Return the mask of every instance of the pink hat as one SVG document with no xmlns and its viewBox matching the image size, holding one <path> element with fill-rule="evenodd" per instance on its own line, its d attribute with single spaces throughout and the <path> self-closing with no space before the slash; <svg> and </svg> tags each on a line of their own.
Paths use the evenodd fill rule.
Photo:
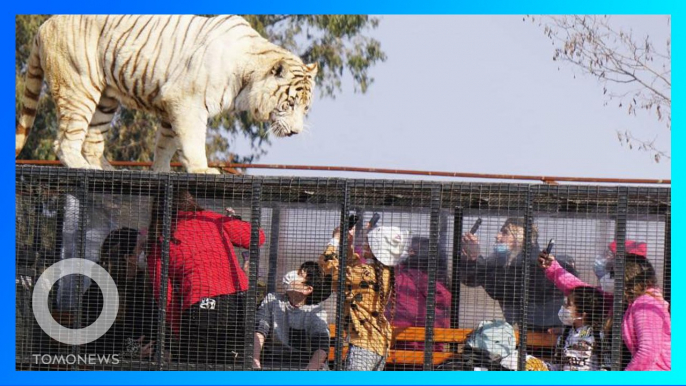
<svg viewBox="0 0 686 386">
<path fill-rule="evenodd" d="M 639 242 L 632 240 L 626 240 L 625 245 L 625 252 L 628 254 L 632 254 L 644 257 L 647 257 L 647 244 L 643 242 Z M 617 245 L 616 241 L 612 241 L 608 246 L 610 250 L 614 253 L 616 253 Z"/>
</svg>

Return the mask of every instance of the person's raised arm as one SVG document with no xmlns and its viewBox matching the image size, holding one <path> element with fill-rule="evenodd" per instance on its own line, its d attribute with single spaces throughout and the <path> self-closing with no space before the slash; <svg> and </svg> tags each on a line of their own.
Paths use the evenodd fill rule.
<svg viewBox="0 0 686 386">
<path fill-rule="evenodd" d="M 325 251 L 319 257 L 318 262 L 324 274 L 332 276 L 332 284 L 334 285 L 338 281 L 339 271 L 339 260 L 340 230 L 337 226 L 332 233 L 332 237 L 326 247 Z M 348 232 L 348 254 L 347 256 L 348 260 L 353 259 L 352 238 L 351 232 Z"/>
<path fill-rule="evenodd" d="M 554 283 L 556 287 L 566 295 L 568 295 L 571 290 L 578 287 L 593 287 L 586 283 L 563 268 L 555 259 L 554 255 L 542 251 L 538 257 L 541 268 L 545 270 L 545 274 L 548 279 Z"/>
<path fill-rule="evenodd" d="M 462 238 L 462 246 L 460 263 L 459 268 L 459 279 L 461 283 L 471 287 L 475 287 L 482 286 L 484 281 L 486 278 L 486 273 L 483 268 L 479 263 L 480 255 L 480 244 L 477 236 L 471 233 L 465 233 Z"/>
<path fill-rule="evenodd" d="M 239 247 L 247 249 L 250 249 L 251 227 L 251 223 L 243 220 L 235 216 L 227 216 L 223 218 L 223 227 L 230 239 L 232 244 Z M 258 246 L 262 246 L 266 239 L 263 229 L 259 229 L 259 235 Z M 229 210 L 231 208 L 227 208 L 227 213 L 232 214 Z"/>
</svg>

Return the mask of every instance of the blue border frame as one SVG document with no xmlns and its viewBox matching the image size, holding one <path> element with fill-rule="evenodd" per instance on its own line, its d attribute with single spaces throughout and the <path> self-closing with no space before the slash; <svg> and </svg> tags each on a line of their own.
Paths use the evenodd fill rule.
<svg viewBox="0 0 686 386">
<path fill-rule="evenodd" d="M 0 319 L 0 347 L 7 348 L 0 351 L 0 384 L 250 384 L 308 385 L 319 384 L 506 384 L 574 384 L 581 385 L 604 384 L 677 384 L 686 371 L 679 349 L 685 341 L 684 329 L 676 328 L 673 332 L 673 371 L 663 373 L 554 373 L 495 373 L 471 372 L 449 373 L 444 372 L 430 373 L 392 372 L 363 374 L 344 372 L 337 373 L 329 372 L 286 373 L 278 372 L 240 372 L 229 374 L 222 372 L 49 372 L 18 372 L 14 371 L 15 307 L 8 307 L 7 317 Z M 676 68 L 681 60 L 680 46 L 684 31 L 680 18 L 683 6 L 674 1 L 657 0 L 649 2 L 632 0 L 556 2 L 530 1 L 525 3 L 509 1 L 471 2 L 460 4 L 454 2 L 430 0 L 419 2 L 385 0 L 372 2 L 353 1 L 339 2 L 278 2 L 273 0 L 222 2 L 196 0 L 190 4 L 176 0 L 142 2 L 129 0 L 69 4 L 65 2 L 39 0 L 28 3 L 8 3 L 11 13 L 3 15 L 0 52 L 14 52 L 15 43 L 14 18 L 16 14 L 63 13 L 290 13 L 445 14 L 548 14 L 553 13 L 672 14 L 672 40 L 677 49 L 673 51 Z M 14 257 L 15 253 L 14 222 L 15 211 L 14 184 L 14 160 L 10 159 L 13 142 L 9 126 L 3 136 L 0 167 L 3 178 L 11 189 L 0 190 L 0 217 L 5 231 L 0 232 L 0 244 L 9 246 L 8 256 L 0 260 L 0 285 L 4 294 L 14 294 Z M 672 321 L 683 321 L 682 297 L 685 287 L 677 280 L 672 283 Z M 11 102 L 15 100 L 14 86 L 6 75 L 2 82 L 2 100 L 1 107 L 5 117 L 12 117 Z M 678 152 L 672 152 L 675 175 L 672 176 L 675 202 L 679 203 L 682 192 L 679 176 L 685 166 Z M 673 230 L 678 233 L 685 228 L 678 220 L 683 218 L 682 208 L 678 204 L 673 206 Z M 5 74 L 13 73 L 14 55 L 5 55 L 0 64 Z M 678 114 L 680 102 L 678 87 L 673 125 L 678 128 L 683 120 Z M 682 259 L 673 259 L 673 273 L 684 272 Z M 673 137 L 674 144 L 682 143 L 683 134 L 679 129 Z M 677 244 L 671 246 L 677 255 L 683 255 L 686 249 Z M 681 73 L 676 71 L 675 84 L 680 85 Z"/>
</svg>

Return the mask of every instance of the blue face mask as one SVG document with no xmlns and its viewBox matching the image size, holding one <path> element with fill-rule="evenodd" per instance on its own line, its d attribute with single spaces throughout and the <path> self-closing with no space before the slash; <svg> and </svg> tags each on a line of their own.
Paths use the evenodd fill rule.
<svg viewBox="0 0 686 386">
<path fill-rule="evenodd" d="M 606 267 L 607 263 L 607 259 L 603 256 L 598 256 L 595 261 L 593 269 L 595 274 L 599 279 L 606 275 L 607 273 Z"/>
<path fill-rule="evenodd" d="M 507 244 L 502 244 L 496 243 L 494 246 L 494 252 L 499 255 L 504 255 L 508 253 L 509 252 L 509 248 Z"/>
</svg>

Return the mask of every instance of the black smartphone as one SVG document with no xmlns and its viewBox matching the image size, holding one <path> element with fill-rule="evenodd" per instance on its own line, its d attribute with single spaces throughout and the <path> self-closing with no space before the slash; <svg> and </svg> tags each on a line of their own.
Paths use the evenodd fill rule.
<svg viewBox="0 0 686 386">
<path fill-rule="evenodd" d="M 348 230 L 351 230 L 357 223 L 359 219 L 359 217 L 358 216 L 353 214 L 354 215 L 350 215 L 348 219 Z"/>
<path fill-rule="evenodd" d="M 478 218 L 472 227 L 470 231 L 471 234 L 476 234 L 482 222 L 482 219 L 480 218 Z"/>
<path fill-rule="evenodd" d="M 554 239 L 550 239 L 548 244 L 546 248 L 546 253 L 549 254 L 551 253 L 553 248 L 555 244 L 555 240 Z"/>
<path fill-rule="evenodd" d="M 380 214 L 375 212 L 369 222 L 369 227 L 370 229 L 375 227 L 381 217 Z"/>
</svg>

